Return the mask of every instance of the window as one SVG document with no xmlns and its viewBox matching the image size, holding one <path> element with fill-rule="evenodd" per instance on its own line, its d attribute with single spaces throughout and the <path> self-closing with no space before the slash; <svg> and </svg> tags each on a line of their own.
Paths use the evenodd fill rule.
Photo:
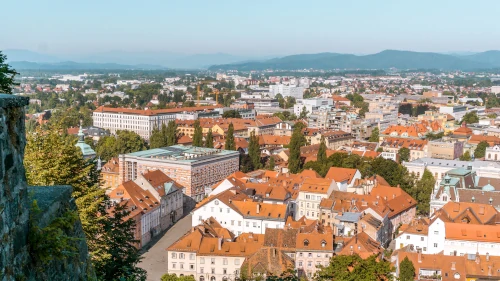
<svg viewBox="0 0 500 281">
<path fill-rule="evenodd" d="M 180 253 L 179 256 L 180 259 L 184 259 L 185 257 L 184 258 L 184 253 Z"/>
<path fill-rule="evenodd" d="M 326 241 L 324 240 L 322 240 L 321 245 L 323 248 L 326 246 Z"/>
<path fill-rule="evenodd" d="M 194 270 L 194 264 L 190 264 L 190 270 Z"/>
<path fill-rule="evenodd" d="M 190 254 L 190 260 L 194 260 L 195 258 L 195 254 Z"/>
<path fill-rule="evenodd" d="M 309 243 L 309 242 L 307 239 L 303 241 L 303 243 L 304 247 L 308 247 Z"/>
<path fill-rule="evenodd" d="M 423 247 L 423 250 L 424 252 L 427 251 L 426 247 Z"/>
<path fill-rule="evenodd" d="M 257 223 L 255 222 L 253 222 L 253 226 L 254 228 L 257 227 Z"/>
<path fill-rule="evenodd" d="M 303 265 L 302 261 L 299 261 L 298 264 L 299 267 L 302 267 Z"/>
<path fill-rule="evenodd" d="M 303 253 L 299 253 L 299 257 L 303 257 Z"/>
<path fill-rule="evenodd" d="M 234 220 L 231 220 L 231 225 L 235 226 L 234 225 Z"/>
<path fill-rule="evenodd" d="M 211 264 L 214 265 L 215 265 L 215 258 L 211 258 Z"/>
<path fill-rule="evenodd" d="M 240 260 L 239 259 L 235 259 L 234 262 L 235 265 L 239 265 L 240 264 Z"/>
<path fill-rule="evenodd" d="M 315 214 L 315 212 L 313 212 L 312 211 L 311 216 L 314 216 Z"/>
<path fill-rule="evenodd" d="M 214 274 L 215 274 L 215 268 L 211 268 L 211 273 Z M 215 277 L 212 278 L 215 280 Z"/>
<path fill-rule="evenodd" d="M 223 265 L 227 265 L 228 263 L 228 262 L 227 258 L 223 258 Z"/>
<path fill-rule="evenodd" d="M 312 262 L 310 261 L 308 261 L 308 267 L 311 267 L 312 266 Z"/>
<path fill-rule="evenodd" d="M 250 223 L 248 222 L 246 222 L 246 227 L 249 227 L 250 225 Z"/>
<path fill-rule="evenodd" d="M 424 241 L 424 237 L 421 237 L 421 241 Z"/>
<path fill-rule="evenodd" d="M 183 263 L 180 263 L 180 269 L 183 269 L 184 268 Z"/>
<path fill-rule="evenodd" d="M 407 235 L 406 238 L 408 240 L 410 240 L 410 235 Z"/>
<path fill-rule="evenodd" d="M 172 253 L 171 256 L 172 259 L 176 259 L 177 258 L 177 254 L 176 253 Z"/>
<path fill-rule="evenodd" d="M 230 208 L 227 208 L 227 213 L 230 213 Z"/>
<path fill-rule="evenodd" d="M 308 253 L 308 257 L 311 258 L 312 258 L 312 253 Z"/>
<path fill-rule="evenodd" d="M 200 258 L 200 264 L 204 264 L 205 262 L 204 258 Z"/>
<path fill-rule="evenodd" d="M 238 221 L 238 226 L 241 226 L 241 221 Z"/>
<path fill-rule="evenodd" d="M 176 268 L 176 263 L 172 263 L 172 268 Z"/>
<path fill-rule="evenodd" d="M 437 248 L 438 246 L 438 244 L 436 243 L 434 243 L 434 247 Z"/>
<path fill-rule="evenodd" d="M 223 274 L 227 274 L 227 269 L 225 267 L 223 270 Z"/>
<path fill-rule="evenodd" d="M 204 268 L 202 266 L 200 269 L 200 273 L 203 274 L 204 272 Z"/>
</svg>

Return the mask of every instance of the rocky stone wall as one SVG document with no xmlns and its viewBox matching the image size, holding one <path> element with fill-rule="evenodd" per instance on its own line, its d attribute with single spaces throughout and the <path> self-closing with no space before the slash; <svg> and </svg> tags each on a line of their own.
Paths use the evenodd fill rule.
<svg viewBox="0 0 500 281">
<path fill-rule="evenodd" d="M 28 98 L 9 95 L 0 94 L 0 240 L 0 280 L 4 281 L 17 280 L 95 280 L 95 275 L 90 263 L 84 234 L 79 219 L 75 224 L 72 230 L 68 235 L 77 239 L 78 255 L 63 260 L 57 259 L 44 266 L 37 264 L 32 257 L 33 245 L 30 245 L 29 235 L 30 229 L 30 208 L 32 200 L 37 200 L 41 211 L 37 224 L 41 227 L 48 225 L 56 218 L 67 211 L 76 210 L 76 206 L 71 196 L 71 187 L 67 186 L 59 187 L 28 187 L 23 164 L 24 148 L 26 143 L 25 130 L 25 112 L 24 108 L 29 102 Z"/>
</svg>

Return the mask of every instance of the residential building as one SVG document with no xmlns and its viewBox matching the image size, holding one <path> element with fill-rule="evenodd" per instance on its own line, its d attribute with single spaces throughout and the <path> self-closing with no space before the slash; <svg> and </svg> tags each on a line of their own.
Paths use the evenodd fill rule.
<svg viewBox="0 0 500 281">
<path fill-rule="evenodd" d="M 121 183 L 119 177 L 119 167 L 118 158 L 114 157 L 115 158 L 112 158 L 106 163 L 102 166 L 101 171 L 102 183 L 101 187 L 108 190 L 111 190 L 118 187 Z"/>
<path fill-rule="evenodd" d="M 500 161 L 500 145 L 494 145 L 496 146 L 486 148 L 485 155 L 485 160 L 488 161 Z"/>
<path fill-rule="evenodd" d="M 296 240 L 296 252 L 295 267 L 297 270 L 299 278 L 301 277 L 312 278 L 319 269 L 319 266 L 328 266 L 334 254 L 334 236 L 332 232 L 321 232 L 316 231 L 308 233 L 298 233 Z"/>
<path fill-rule="evenodd" d="M 301 112 L 305 109 L 307 113 L 307 117 L 308 116 L 319 109 L 321 107 L 331 109 L 333 105 L 333 100 L 331 99 L 326 99 L 311 98 L 307 99 L 297 99 L 295 104 L 293 113 L 297 116 L 300 116 Z"/>
<path fill-rule="evenodd" d="M 299 220 L 300 218 L 305 216 L 306 219 L 312 219 L 317 220 L 320 216 L 320 207 L 321 200 L 325 199 L 329 197 L 333 191 L 337 189 L 337 183 L 332 179 L 324 179 L 306 178 L 302 184 L 299 188 L 298 196 L 295 200 L 295 204 L 297 208 L 295 214 L 295 220 Z"/>
<path fill-rule="evenodd" d="M 438 159 L 443 159 L 452 160 L 457 159 L 463 155 L 464 148 L 464 144 L 463 142 L 451 140 L 451 141 L 436 140 L 428 142 L 427 149 L 427 156 Z"/>
<path fill-rule="evenodd" d="M 281 84 L 277 84 L 279 85 L 270 85 L 269 88 L 269 92 L 272 97 L 274 97 L 278 94 L 280 94 L 284 97 L 293 97 L 296 99 L 302 99 L 305 88 L 301 87 L 298 87 L 294 85 L 289 85 L 289 86 Z"/>
<path fill-rule="evenodd" d="M 237 235 L 247 232 L 261 234 L 265 233 L 266 228 L 283 228 L 285 224 L 288 213 L 288 206 L 284 204 L 273 204 L 257 202 L 254 201 L 244 193 L 234 189 L 230 189 L 213 196 L 207 198 L 198 204 L 196 208 L 192 212 L 192 226 L 196 226 L 202 221 L 207 219 L 213 217 L 230 231 Z"/>
<path fill-rule="evenodd" d="M 185 188 L 184 193 L 196 201 L 200 201 L 204 198 L 206 189 L 224 179 L 231 174 L 239 170 L 239 152 L 216 149 L 196 147 L 189 147 L 178 145 L 168 147 L 153 149 L 126 154 L 119 155 L 119 164 L 120 182 L 124 182 L 130 180 L 134 180 L 142 173 L 146 171 L 160 170 L 180 185 Z"/>
<path fill-rule="evenodd" d="M 389 138 L 384 138 L 379 147 L 383 149 L 385 153 L 386 152 L 398 154 L 401 148 L 405 148 L 409 149 L 410 153 L 409 158 L 409 162 L 421 158 L 426 157 L 428 153 L 428 141 L 419 139 L 400 138 L 394 137 L 387 137 Z"/>
<path fill-rule="evenodd" d="M 333 180 L 337 185 L 337 190 L 347 192 L 355 192 L 354 184 L 357 180 L 361 179 L 361 175 L 360 171 L 356 169 L 346 168 L 335 167 L 331 167 L 325 176 L 325 179 Z"/>
</svg>

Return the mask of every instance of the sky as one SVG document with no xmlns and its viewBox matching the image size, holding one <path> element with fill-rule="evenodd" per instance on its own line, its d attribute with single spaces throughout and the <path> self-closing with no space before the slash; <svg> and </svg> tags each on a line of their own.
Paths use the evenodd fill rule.
<svg viewBox="0 0 500 281">
<path fill-rule="evenodd" d="M 2 3 L 2 22 L 0 29 L 0 49 L 24 49 L 50 54 L 87 54 L 116 51 L 143 52 L 169 52 L 187 54 L 227 53 L 235 55 L 256 56 L 285 55 L 303 53 L 334 52 L 342 53 L 369 54 L 388 49 L 439 52 L 500 50 L 500 23 L 499 18 L 500 0 L 456 0 L 452 1 L 440 0 L 427 1 L 353 0 L 298 1 L 262 0 L 180 0 L 176 1 L 162 0 L 92 0 L 78 1 L 56 0 L 15 0 Z"/>
</svg>

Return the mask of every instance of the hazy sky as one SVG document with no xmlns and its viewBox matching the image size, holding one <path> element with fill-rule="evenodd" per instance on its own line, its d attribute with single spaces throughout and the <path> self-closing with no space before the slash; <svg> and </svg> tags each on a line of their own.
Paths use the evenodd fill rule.
<svg viewBox="0 0 500 281">
<path fill-rule="evenodd" d="M 399 1 L 371 0 L 362 1 L 348 0 L 337 1 L 251 0 L 226 0 L 173 1 L 161 0 L 87 0 L 79 1 L 57 0 L 13 0 L 2 2 L 2 23 L 0 27 L 0 49 L 26 49 L 53 54 L 84 54 L 117 50 L 128 51 L 166 51 L 188 54 L 223 52 L 240 55 L 283 55 L 297 53 L 333 52 L 352 53 L 372 53 L 387 49 L 445 52 L 452 51 L 482 51 L 500 48 L 500 1 L 465 0 Z"/>
</svg>

